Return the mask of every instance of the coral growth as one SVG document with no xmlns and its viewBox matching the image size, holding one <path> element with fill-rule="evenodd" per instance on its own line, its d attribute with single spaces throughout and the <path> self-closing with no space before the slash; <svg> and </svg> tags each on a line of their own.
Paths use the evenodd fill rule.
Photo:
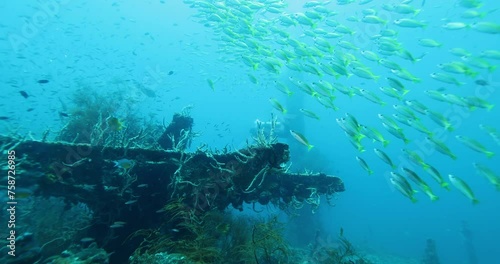
<svg viewBox="0 0 500 264">
<path fill-rule="evenodd" d="M 51 257 L 40 263 L 53 264 L 105 264 L 109 263 L 109 254 L 103 249 L 98 247 L 96 243 L 91 243 L 88 247 L 84 248 L 78 245 L 72 245 L 67 249 L 63 251 L 59 254 Z"/>
<path fill-rule="evenodd" d="M 74 93 L 72 102 L 73 106 L 68 113 L 61 114 L 61 119 L 65 124 L 58 136 L 57 140 L 76 143 L 86 143 L 96 146 L 127 147 L 157 147 L 156 139 L 160 136 L 162 130 L 161 126 L 156 125 L 149 123 L 142 124 L 139 118 L 132 107 L 131 99 L 125 96 L 123 92 L 117 91 L 112 93 L 102 94 L 88 87 L 79 89 Z"/>
<path fill-rule="evenodd" d="M 43 256 L 50 256 L 59 253 L 70 245 L 73 241 L 77 241 L 85 235 L 85 230 L 92 225 L 93 212 L 84 203 L 72 204 L 66 204 L 62 198 L 48 197 L 50 198 L 34 197 L 24 203 L 30 207 L 22 210 L 30 217 L 21 218 L 23 226 L 27 227 L 28 231 L 33 233 L 34 240 L 39 247 Z"/>
<path fill-rule="evenodd" d="M 314 246 L 311 252 L 312 260 L 313 258 L 314 263 L 323 264 L 367 264 L 372 263 L 364 258 L 355 248 L 352 244 L 343 234 L 343 229 L 335 242 L 336 243 L 327 243 L 319 237 L 319 232 Z"/>
<path fill-rule="evenodd" d="M 283 238 L 283 225 L 278 221 L 276 216 L 267 221 L 253 224 L 251 240 L 247 242 L 245 248 L 253 253 L 254 257 L 256 263 L 290 263 L 290 250 L 288 245 Z"/>
<path fill-rule="evenodd" d="M 172 252 L 185 256 L 186 259 L 197 263 L 218 263 L 221 259 L 220 249 L 216 247 L 217 243 L 217 236 L 214 236 L 215 232 L 213 227 L 217 222 L 214 218 L 220 216 L 216 213 L 207 213 L 200 219 L 195 216 L 188 210 L 184 206 L 181 200 L 168 203 L 164 209 L 167 213 L 170 219 L 161 227 L 155 230 L 139 230 L 132 234 L 130 238 L 139 237 L 143 237 L 144 239 L 131 258 L 132 263 L 141 263 L 140 260 L 159 253 Z"/>
<path fill-rule="evenodd" d="M 155 261 L 159 258 L 172 258 L 172 253 L 184 257 L 181 263 L 290 263 L 290 250 L 282 235 L 283 228 L 275 216 L 267 221 L 260 221 L 233 217 L 229 214 L 217 211 L 210 211 L 200 216 L 195 216 L 178 201 L 165 206 L 165 211 L 171 217 L 162 229 L 154 230 L 141 230 L 132 235 L 131 239 L 135 237 L 142 237 L 143 241 L 131 258 L 131 263 L 144 263 L 148 261 Z"/>
</svg>

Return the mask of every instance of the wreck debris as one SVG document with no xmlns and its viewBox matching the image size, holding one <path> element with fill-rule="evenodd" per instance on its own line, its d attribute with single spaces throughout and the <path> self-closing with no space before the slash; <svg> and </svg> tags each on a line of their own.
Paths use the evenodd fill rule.
<svg viewBox="0 0 500 264">
<path fill-rule="evenodd" d="M 118 244 L 109 241 L 124 241 L 128 234 L 134 230 L 156 228 L 167 216 L 165 206 L 173 201 L 182 201 L 184 211 L 191 221 L 195 222 L 208 212 L 223 211 L 230 206 L 242 211 L 244 203 L 253 205 L 255 211 L 255 204 L 271 204 L 282 210 L 301 208 L 306 203 L 312 205 L 313 211 L 320 205 L 320 196 L 326 196 L 327 200 L 337 193 L 344 191 L 344 184 L 340 178 L 323 174 L 301 173 L 289 173 L 285 165 L 289 160 L 289 146 L 281 143 L 254 145 L 233 152 L 215 153 L 200 148 L 192 153 L 181 151 L 99 146 L 82 143 L 44 142 L 40 141 L 0 136 L 0 152 L 8 151 L 13 146 L 21 162 L 17 168 L 16 186 L 32 190 L 32 197 L 36 198 L 59 197 L 69 204 L 84 204 L 94 213 L 89 234 L 99 234 L 106 230 L 106 236 L 96 235 L 96 240 L 108 252 L 124 250 Z M 117 229 L 112 223 L 118 219 L 127 219 L 128 225 Z M 126 159 L 134 165 L 125 169 L 117 165 L 117 161 Z"/>
<path fill-rule="evenodd" d="M 194 153 L 131 148 L 127 149 L 57 142 L 46 142 L 26 140 L 19 142 L 15 139 L 7 137 L 0 137 L 0 145 L 9 146 L 16 145 L 16 152 L 26 157 L 22 169 L 40 176 L 35 180 L 23 181 L 21 173 L 19 183 L 39 184 L 35 194 L 47 196 L 60 196 L 72 201 L 85 202 L 92 208 L 103 201 L 117 205 L 138 198 L 140 204 L 141 200 L 149 200 L 152 195 L 156 198 L 148 204 L 153 212 L 158 210 L 170 199 L 184 197 L 189 206 L 194 209 L 203 211 L 213 208 L 223 210 L 229 205 L 241 210 L 243 203 L 252 203 L 269 204 L 305 202 L 316 205 L 320 195 L 330 196 L 345 189 L 341 179 L 323 174 L 308 174 L 286 173 L 282 165 L 289 160 L 288 144 L 276 143 L 266 147 L 251 146 L 231 153 L 217 154 L 199 150 Z M 115 166 L 115 161 L 122 158 L 125 152 L 127 159 L 134 161 L 134 166 L 125 172 Z M 136 187 L 144 184 L 148 186 L 147 190 L 148 194 L 144 194 L 145 188 Z M 81 186 L 93 186 L 93 188 L 81 188 Z"/>
</svg>

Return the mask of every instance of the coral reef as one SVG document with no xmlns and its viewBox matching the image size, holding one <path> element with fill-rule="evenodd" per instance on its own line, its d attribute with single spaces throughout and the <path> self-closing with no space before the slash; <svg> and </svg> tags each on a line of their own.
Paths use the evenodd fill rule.
<svg viewBox="0 0 500 264">
<path fill-rule="evenodd" d="M 32 196 L 25 198 L 17 205 L 16 232 L 19 234 L 16 239 L 16 246 L 19 248 L 14 259 L 4 259 L 0 258 L 0 263 L 50 263 L 44 261 L 53 256 L 57 256 L 65 250 L 73 246 L 86 236 L 87 232 L 94 223 L 94 212 L 83 203 L 66 203 L 62 197 L 51 197 Z M 70 263 L 68 262 L 53 262 L 56 263 Z M 85 262 L 88 263 L 99 263 L 97 262 Z"/>
<path fill-rule="evenodd" d="M 73 94 L 72 106 L 67 113 L 60 113 L 61 118 L 65 124 L 55 139 L 59 141 L 78 143 L 85 143 L 95 146 L 130 147 L 154 147 L 159 148 L 156 141 L 162 131 L 162 127 L 151 123 L 141 123 L 139 117 L 134 113 L 133 106 L 133 101 L 121 91 L 109 92 L 105 94 L 100 93 L 89 87 L 82 87 Z"/>
<path fill-rule="evenodd" d="M 272 217 L 268 220 L 258 220 L 239 217 L 234 217 L 229 214 L 213 210 L 197 218 L 184 208 L 184 204 L 180 200 L 169 204 L 165 208 L 166 215 L 170 217 L 167 226 L 175 226 L 175 229 L 140 230 L 131 235 L 129 239 L 142 238 L 141 244 L 136 250 L 130 259 L 132 263 L 147 263 L 143 261 L 153 261 L 169 259 L 173 256 L 177 256 L 178 263 L 279 263 L 296 263 L 291 260 L 291 251 L 283 236 L 283 224 L 278 222 L 277 217 Z"/>
<path fill-rule="evenodd" d="M 24 234 L 30 234 L 31 243 L 22 243 L 24 249 L 32 251 L 30 253 L 39 252 L 39 258 L 44 258 L 55 255 L 59 253 L 70 246 L 74 241 L 78 241 L 85 236 L 87 230 L 91 227 L 93 219 L 93 211 L 83 203 L 70 204 L 65 202 L 63 198 L 57 197 L 51 197 L 45 198 L 38 196 L 34 196 L 23 200 L 23 203 L 18 206 L 20 216 L 18 220 L 20 225 L 19 231 L 24 231 Z M 22 238 L 18 237 L 18 240 Z"/>
<path fill-rule="evenodd" d="M 292 258 L 288 244 L 285 241 L 283 237 L 283 228 L 282 224 L 278 222 L 277 217 L 271 217 L 268 221 L 257 223 L 253 225 L 252 231 L 251 240 L 247 242 L 244 248 L 248 251 L 253 252 L 255 263 L 290 263 Z"/>
<path fill-rule="evenodd" d="M 41 264 L 108 264 L 110 255 L 103 249 L 98 247 L 96 243 L 91 243 L 88 247 L 84 248 L 79 245 L 72 245 L 67 249 L 58 254 L 39 262 Z"/>
<path fill-rule="evenodd" d="M 189 260 L 184 256 L 180 254 L 174 253 L 170 254 L 166 252 L 159 252 L 161 253 L 151 254 L 146 254 L 130 256 L 129 263 L 134 264 L 194 264 L 196 263 Z"/>
</svg>

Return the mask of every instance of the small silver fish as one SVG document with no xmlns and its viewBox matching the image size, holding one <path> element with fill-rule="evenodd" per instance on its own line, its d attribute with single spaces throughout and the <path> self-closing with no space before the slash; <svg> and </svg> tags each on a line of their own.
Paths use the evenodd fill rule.
<svg viewBox="0 0 500 264">
<path fill-rule="evenodd" d="M 125 205 L 128 205 L 133 204 L 137 202 L 137 200 L 130 200 L 126 202 L 125 201 Z"/>
<path fill-rule="evenodd" d="M 119 188 L 115 186 L 104 186 L 105 191 L 111 191 L 116 190 Z"/>
<path fill-rule="evenodd" d="M 141 184 L 136 187 L 140 188 L 147 188 L 148 186 L 148 184 Z"/>
<path fill-rule="evenodd" d="M 124 227 L 122 226 L 124 225 L 120 225 L 114 224 L 109 227 L 113 229 Z"/>
</svg>

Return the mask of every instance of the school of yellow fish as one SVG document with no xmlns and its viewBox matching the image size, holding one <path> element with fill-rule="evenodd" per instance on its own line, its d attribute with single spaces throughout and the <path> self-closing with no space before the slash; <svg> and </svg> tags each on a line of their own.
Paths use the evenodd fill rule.
<svg viewBox="0 0 500 264">
<path fill-rule="evenodd" d="M 425 30 L 429 23 L 419 18 L 425 2 L 407 0 L 386 2 L 367 0 L 308 1 L 303 3 L 302 12 L 289 12 L 287 1 L 277 0 L 184 0 L 183 2 L 197 11 L 194 20 L 213 30 L 220 51 L 247 65 L 251 83 L 258 84 L 264 74 L 276 89 L 288 96 L 300 93 L 310 96 L 322 105 L 334 111 L 340 111 L 335 98 L 343 96 L 351 97 L 358 96 L 381 106 L 387 105 L 389 100 L 396 101 L 392 106 L 394 114 L 388 115 L 378 114 L 380 128 L 367 126 L 359 122 L 356 117 L 347 112 L 335 120 L 355 148 L 361 153 L 366 152 L 362 139 L 367 138 L 380 143 L 381 148 L 374 148 L 374 153 L 393 170 L 390 174 L 390 181 L 397 190 L 415 203 L 415 191 L 408 178 L 433 201 L 438 199 L 427 182 L 412 169 L 402 166 L 401 174 L 396 171 L 397 166 L 382 149 L 390 146 L 390 141 L 381 131 L 385 131 L 407 144 L 411 141 L 404 129 L 413 129 L 423 134 L 427 143 L 431 144 L 436 151 L 454 160 L 458 157 L 440 138 L 445 133 L 452 133 L 455 129 L 454 122 L 447 115 L 431 109 L 421 102 L 410 98 L 407 94 L 425 93 L 431 99 L 470 111 L 490 110 L 495 106 L 485 98 L 476 95 L 462 96 L 441 90 L 407 88 L 421 81 L 422 76 L 414 75 L 415 70 L 404 68 L 397 63 L 402 60 L 408 60 L 416 65 L 426 58 L 426 53 L 415 55 L 397 38 L 400 31 Z M 444 85 L 458 88 L 466 83 L 462 80 L 472 81 L 478 87 L 489 87 L 487 80 L 474 80 L 478 75 L 494 72 L 500 59 L 500 50 L 484 50 L 476 55 L 461 47 L 442 48 L 444 41 L 430 38 L 421 38 L 414 41 L 424 49 L 440 49 L 454 55 L 456 60 L 439 62 L 436 69 L 429 69 L 429 77 Z M 457 0 L 453 10 L 460 13 L 460 21 L 454 21 L 444 18 L 440 20 L 442 29 L 456 32 L 465 31 L 474 31 L 489 37 L 493 41 L 499 41 L 500 24 L 490 21 L 496 9 L 488 9 L 481 0 Z M 449 183 L 436 167 L 425 161 L 418 151 L 403 148 L 400 153 L 410 162 L 424 171 L 443 188 L 449 189 Z M 380 26 L 379 33 L 369 36 L 373 49 L 360 49 L 353 40 L 358 33 L 352 22 Z M 455 139 L 465 146 L 490 158 L 494 156 L 494 152 L 478 140 L 462 135 L 454 135 Z M 475 204 L 479 201 L 469 186 L 462 178 L 449 173 L 448 181 Z M 500 191 L 500 177 L 491 169 L 479 163 L 473 163 L 474 168 Z M 478 127 L 498 144 L 500 137 L 494 126 L 485 124 Z M 346 18 L 339 19 L 339 15 L 348 5 L 358 5 L 360 11 Z M 348 78 L 360 78 L 374 84 L 361 87 L 346 85 Z M 290 130 L 291 135 L 309 149 L 313 147 L 302 133 Z M 269 102 L 277 110 L 286 116 L 287 110 L 276 98 L 270 98 Z M 361 166 L 369 175 L 375 173 L 361 156 L 355 156 Z M 320 119 L 314 112 L 303 108 L 299 111 L 309 118 Z M 372 72 L 373 67 L 383 68 L 387 75 L 383 77 Z M 282 75 L 297 72 L 307 77 L 302 80 L 292 76 Z M 209 87 L 215 91 L 217 80 L 207 79 Z"/>
</svg>

